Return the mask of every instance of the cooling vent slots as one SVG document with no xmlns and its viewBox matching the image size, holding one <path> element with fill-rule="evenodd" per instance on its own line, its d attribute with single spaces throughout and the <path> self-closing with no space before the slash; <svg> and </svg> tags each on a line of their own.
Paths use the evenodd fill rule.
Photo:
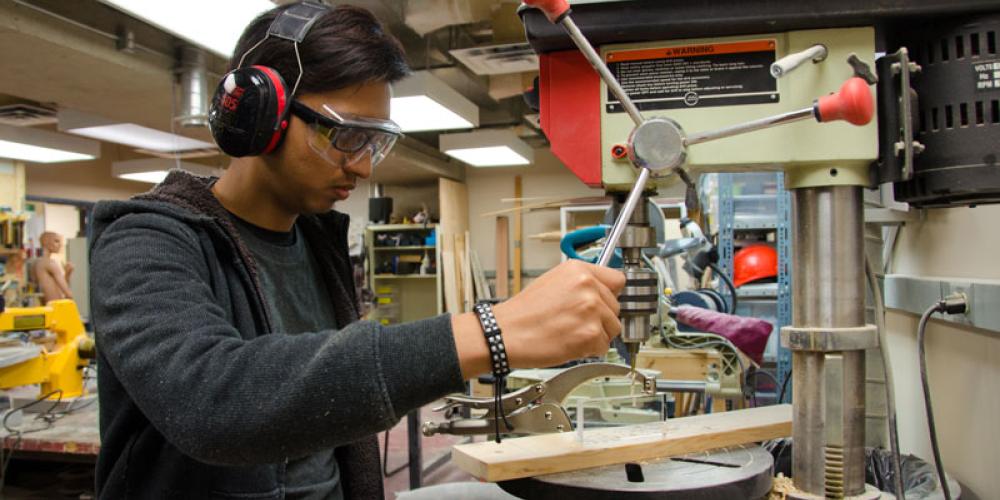
<svg viewBox="0 0 1000 500">
<path fill-rule="evenodd" d="M 1000 100 L 991 100 L 989 101 L 977 101 L 973 103 L 960 103 L 956 106 L 951 104 L 940 107 L 933 107 L 919 115 L 919 134 L 957 128 L 964 128 L 972 126 L 1000 125 Z"/>
<path fill-rule="evenodd" d="M 973 33 L 951 37 L 943 38 L 935 42 L 930 42 L 913 48 L 913 59 L 924 64 L 932 64 L 964 59 L 968 57 L 980 57 L 984 55 L 997 55 L 996 38 L 996 32 L 988 31 L 984 33 Z M 985 39 L 985 48 L 981 45 Z"/>
</svg>

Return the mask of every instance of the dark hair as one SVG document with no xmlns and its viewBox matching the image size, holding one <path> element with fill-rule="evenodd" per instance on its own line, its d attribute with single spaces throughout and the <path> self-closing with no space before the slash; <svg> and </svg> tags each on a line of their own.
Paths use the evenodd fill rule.
<svg viewBox="0 0 1000 500">
<path fill-rule="evenodd" d="M 340 5 L 332 8 L 317 20 L 299 46 L 303 72 L 297 94 L 337 90 L 374 81 L 394 83 L 410 73 L 402 45 L 395 37 L 387 33 L 371 12 L 359 7 Z M 293 42 L 272 36 L 262 43 L 247 56 L 242 67 L 254 65 L 268 66 L 278 71 L 289 87 L 293 86 L 299 71 Z M 235 69 L 244 53 L 266 37 L 271 22 L 282 12 L 295 4 L 293 3 L 274 8 L 260 15 L 247 26 L 238 43 L 229 64 L 230 70 Z"/>
</svg>

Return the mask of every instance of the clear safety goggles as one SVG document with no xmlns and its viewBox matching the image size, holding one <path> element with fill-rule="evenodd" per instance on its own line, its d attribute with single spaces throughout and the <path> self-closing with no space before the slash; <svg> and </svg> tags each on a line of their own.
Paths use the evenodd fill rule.
<svg viewBox="0 0 1000 500">
<path fill-rule="evenodd" d="M 384 160 L 402 133 L 400 127 L 392 121 L 360 116 L 336 111 L 328 105 L 323 105 L 323 112 L 316 111 L 297 100 L 293 100 L 291 112 L 309 125 L 310 130 L 308 142 L 311 148 L 323 158 L 333 164 L 340 165 L 342 160 L 347 165 L 353 165 L 369 154 L 372 167 Z"/>
</svg>

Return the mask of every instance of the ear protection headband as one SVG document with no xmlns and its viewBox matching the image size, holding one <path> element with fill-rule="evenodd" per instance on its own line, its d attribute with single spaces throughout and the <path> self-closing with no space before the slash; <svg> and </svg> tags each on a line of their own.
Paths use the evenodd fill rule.
<svg viewBox="0 0 1000 500">
<path fill-rule="evenodd" d="M 256 156 L 269 153 L 275 150 L 281 142 L 287 129 L 292 99 L 298 87 L 303 71 L 298 47 L 316 21 L 330 9 L 324 5 L 306 0 L 281 12 L 271 24 L 265 37 L 250 48 L 242 55 L 236 69 L 226 74 L 218 86 L 212 99 L 208 117 L 211 132 L 221 150 L 231 157 Z M 289 90 L 282 76 L 274 68 L 258 65 L 243 68 L 243 62 L 247 56 L 271 36 L 293 41 L 299 72 L 293 87 Z"/>
</svg>

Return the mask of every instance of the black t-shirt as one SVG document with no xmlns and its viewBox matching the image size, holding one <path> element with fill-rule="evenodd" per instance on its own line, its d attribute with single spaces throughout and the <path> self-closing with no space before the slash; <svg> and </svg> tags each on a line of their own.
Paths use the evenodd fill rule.
<svg viewBox="0 0 1000 500">
<path fill-rule="evenodd" d="M 290 232 L 275 232 L 252 224 L 233 215 L 233 220 L 246 245 L 256 260 L 260 282 L 273 325 L 273 333 L 294 334 L 338 329 L 330 295 L 320 276 L 318 264 L 297 225 Z M 338 465 L 332 449 L 301 457 L 289 457 L 286 472 L 286 498 L 290 500 L 339 500 L 343 498 Z M 295 421 L 287 425 L 298 425 Z"/>
</svg>

